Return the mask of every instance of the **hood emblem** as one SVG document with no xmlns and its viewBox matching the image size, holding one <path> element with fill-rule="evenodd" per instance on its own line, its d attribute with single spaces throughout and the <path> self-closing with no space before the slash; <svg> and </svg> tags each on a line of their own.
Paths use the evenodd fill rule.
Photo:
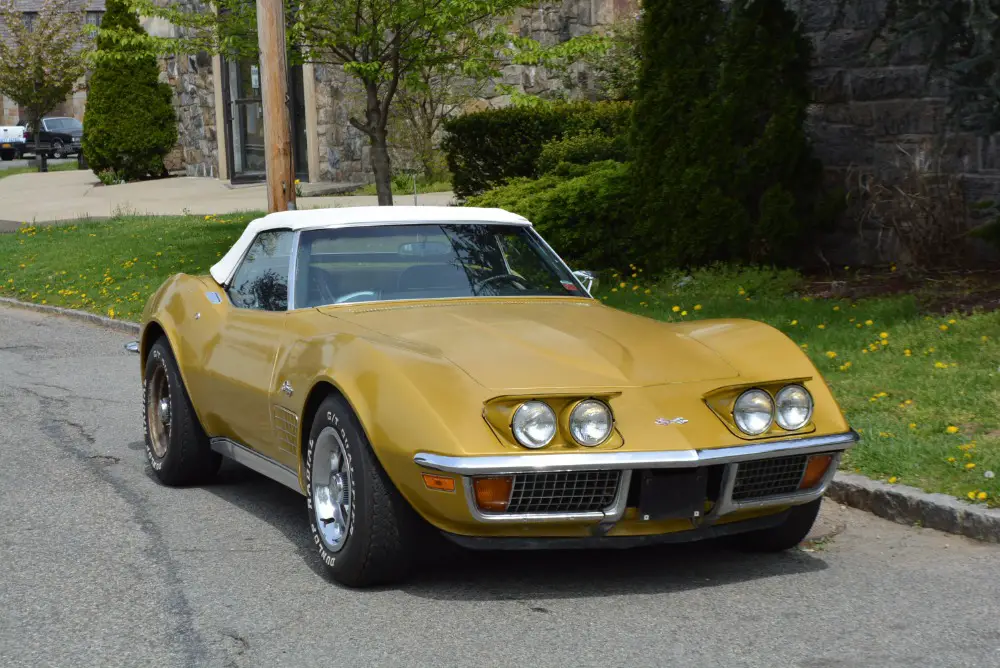
<svg viewBox="0 0 1000 668">
<path fill-rule="evenodd" d="M 666 418 L 660 417 L 655 420 L 655 424 L 664 426 L 674 424 L 680 425 L 689 422 L 686 418 L 681 417 L 671 418 Z"/>
</svg>

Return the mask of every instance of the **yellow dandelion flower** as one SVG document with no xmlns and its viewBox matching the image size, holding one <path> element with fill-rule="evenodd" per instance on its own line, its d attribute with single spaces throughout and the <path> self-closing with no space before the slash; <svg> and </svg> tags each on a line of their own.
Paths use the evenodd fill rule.
<svg viewBox="0 0 1000 668">
<path fill-rule="evenodd" d="M 875 394 L 876 397 L 883 398 L 888 396 L 888 393 L 884 391 L 881 391 Z"/>
<path fill-rule="evenodd" d="M 910 357 L 912 354 L 911 350 L 909 349 L 905 349 L 903 352 L 904 356 Z"/>
<path fill-rule="evenodd" d="M 681 311 L 681 316 L 685 316 L 689 313 L 685 310 Z"/>
<path fill-rule="evenodd" d="M 649 295 L 651 294 L 651 290 L 650 289 L 646 289 L 644 292 L 644 294 Z"/>
<path fill-rule="evenodd" d="M 808 343 L 799 344 L 802 349 L 808 349 L 809 345 Z"/>
<path fill-rule="evenodd" d="M 702 305 L 698 304 L 697 304 L 693 307 L 695 311 L 699 311 L 702 310 Z"/>
<path fill-rule="evenodd" d="M 946 429 L 946 433 L 950 434 L 954 434 L 959 432 L 959 428 L 958 427 L 953 425 L 949 425 Z"/>
<path fill-rule="evenodd" d="M 790 325 L 794 326 L 798 324 L 798 321 L 795 319 L 793 319 L 790 323 Z"/>
<path fill-rule="evenodd" d="M 738 295 L 742 296 L 746 294 L 745 290 L 743 288 L 739 288 L 738 293 Z"/>
<path fill-rule="evenodd" d="M 952 325 L 957 323 L 957 320 L 955 319 L 949 319 L 948 322 L 949 324 L 953 324 Z"/>
<path fill-rule="evenodd" d="M 882 339 L 887 339 L 889 336 L 890 335 L 886 332 L 881 332 L 878 336 Z"/>
<path fill-rule="evenodd" d="M 674 305 L 671 310 L 676 313 L 677 312 L 678 312 L 682 309 L 677 305 Z"/>
<path fill-rule="evenodd" d="M 637 285 L 633 285 L 632 290 L 634 291 L 638 290 L 639 286 Z"/>
<path fill-rule="evenodd" d="M 985 335 L 983 335 L 980 340 L 984 343 L 988 341 L 989 339 L 989 337 Z"/>
<path fill-rule="evenodd" d="M 915 429 L 917 428 L 917 424 L 912 422 L 908 424 L 909 429 Z"/>
<path fill-rule="evenodd" d="M 109 308 L 107 312 L 108 317 L 113 319 L 115 316 L 115 312 L 114 308 Z"/>
<path fill-rule="evenodd" d="M 899 479 L 895 476 L 893 476 L 889 478 L 888 481 L 890 484 L 895 484 L 898 480 Z"/>
<path fill-rule="evenodd" d="M 873 324 L 873 320 L 869 319 L 870 320 L 866 320 L 864 324 L 868 326 L 874 325 Z"/>
<path fill-rule="evenodd" d="M 633 278 L 637 278 L 637 273 L 633 273 L 632 276 Z"/>
<path fill-rule="evenodd" d="M 954 463 L 956 462 L 956 458 L 952 456 L 953 457 L 948 457 L 947 460 L 950 463 Z"/>
<path fill-rule="evenodd" d="M 817 328 L 822 330 L 826 328 L 826 326 L 825 324 L 821 324 L 817 326 Z"/>
<path fill-rule="evenodd" d="M 969 491 L 971 492 L 968 492 L 967 497 L 971 500 L 975 500 L 976 494 L 977 493 L 973 491 Z"/>
<path fill-rule="evenodd" d="M 943 332 L 948 330 L 949 329 L 948 325 L 944 324 L 942 324 L 939 326 L 939 330 L 941 330 Z"/>
<path fill-rule="evenodd" d="M 976 463 L 972 462 L 969 462 L 965 464 L 965 469 L 970 470 L 976 467 Z"/>
<path fill-rule="evenodd" d="M 612 292 L 617 292 L 618 290 L 618 288 L 616 287 L 611 289 Z"/>
<path fill-rule="evenodd" d="M 858 323 L 856 326 L 856 328 L 862 328 L 862 324 Z"/>
<path fill-rule="evenodd" d="M 619 285 L 620 288 L 624 288 L 628 285 L 624 282 L 621 282 Z"/>
<path fill-rule="evenodd" d="M 986 500 L 988 496 L 989 495 L 985 492 L 979 492 L 977 495 L 977 500 L 982 501 Z"/>
<path fill-rule="evenodd" d="M 826 356 L 831 359 L 833 359 L 837 357 L 837 353 L 833 351 L 826 351 Z"/>
<path fill-rule="evenodd" d="M 942 369 L 948 368 L 948 365 L 939 361 L 936 361 L 934 365 L 935 368 Z"/>
<path fill-rule="evenodd" d="M 833 311 L 840 311 L 840 306 L 838 305 L 833 307 Z"/>
</svg>

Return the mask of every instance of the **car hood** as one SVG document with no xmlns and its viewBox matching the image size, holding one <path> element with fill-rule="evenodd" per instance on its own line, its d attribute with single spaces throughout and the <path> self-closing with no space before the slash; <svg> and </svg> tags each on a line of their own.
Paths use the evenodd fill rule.
<svg viewBox="0 0 1000 668">
<path fill-rule="evenodd" d="M 482 385 L 495 391 L 624 388 L 738 377 L 738 371 L 708 346 L 693 339 L 670 325 L 607 307 L 592 300 L 538 298 L 519 300 L 479 299 L 414 304 L 400 303 L 351 307 L 339 306 L 320 308 L 320 312 L 348 321 L 411 350 L 416 347 L 431 355 L 444 357 Z"/>
</svg>

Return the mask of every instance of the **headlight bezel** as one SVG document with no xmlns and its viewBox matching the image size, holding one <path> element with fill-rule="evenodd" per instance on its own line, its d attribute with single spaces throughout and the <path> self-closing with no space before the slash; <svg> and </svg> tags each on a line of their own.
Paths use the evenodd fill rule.
<svg viewBox="0 0 1000 668">
<path fill-rule="evenodd" d="M 819 408 L 815 396 L 809 385 L 815 379 L 808 377 L 790 377 L 778 380 L 718 387 L 705 393 L 703 400 L 705 404 L 719 419 L 729 432 L 743 440 L 750 441 L 811 433 L 817 430 L 816 417 Z M 745 393 L 751 390 L 761 390 L 769 394 L 775 407 L 772 414 L 776 416 L 776 397 L 781 390 L 792 385 L 798 386 L 805 390 L 812 402 L 813 409 L 806 423 L 798 429 L 790 430 L 780 426 L 774 418 L 768 430 L 756 435 L 746 433 L 737 425 L 734 413 L 737 400 Z"/>
<path fill-rule="evenodd" d="M 597 447 L 608 442 L 615 430 L 615 423 L 614 414 L 609 405 L 605 402 L 598 399 L 591 398 L 587 398 L 574 403 L 569 408 L 566 421 L 566 430 L 571 439 L 574 444 L 589 448 Z M 607 431 L 600 440 L 592 442 L 586 442 L 578 436 L 574 421 L 577 411 L 589 406 L 600 407 L 606 412 L 607 418 Z"/>
<path fill-rule="evenodd" d="M 770 431 L 775 422 L 775 400 L 767 390 L 755 387 L 749 388 L 739 394 L 733 403 L 731 415 L 734 423 L 739 430 L 746 435 L 755 437 L 763 435 Z M 738 411 L 741 401 L 750 396 L 757 397 L 762 397 L 766 400 L 768 409 L 766 412 L 768 417 L 767 423 L 761 429 L 754 431 L 741 424 L 741 420 L 738 416 Z"/>
<path fill-rule="evenodd" d="M 547 402 L 539 400 L 529 400 L 520 404 L 513 412 L 511 418 L 510 429 L 514 438 L 519 445 L 526 448 L 534 450 L 540 449 L 550 445 L 557 435 L 559 431 L 559 422 L 557 413 Z M 526 415 L 523 411 L 530 410 L 535 407 L 541 408 L 547 412 L 551 419 L 551 432 L 548 438 L 542 443 L 527 442 L 519 432 L 517 423 L 519 415 Z"/>
<path fill-rule="evenodd" d="M 803 385 L 796 383 L 791 383 L 782 387 L 774 396 L 774 422 L 783 430 L 792 432 L 801 430 L 809 424 L 811 420 L 815 406 L 814 400 L 810 392 Z M 806 414 L 805 419 L 796 425 L 784 423 L 781 408 L 781 396 L 787 392 L 799 390 L 805 395 L 808 407 Z"/>
</svg>

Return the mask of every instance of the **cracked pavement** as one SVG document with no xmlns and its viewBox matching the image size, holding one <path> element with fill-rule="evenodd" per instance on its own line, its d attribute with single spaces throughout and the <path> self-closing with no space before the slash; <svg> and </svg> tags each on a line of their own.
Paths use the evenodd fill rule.
<svg viewBox="0 0 1000 668">
<path fill-rule="evenodd" d="M 705 544 L 626 551 L 525 553 L 455 553 L 398 587 L 355 592 L 330 583 L 313 551 L 301 496 L 230 462 L 212 486 L 166 489 L 152 479 L 143 455 L 138 358 L 121 348 L 129 336 L 69 320 L 0 306 L 0 666 L 233 666 L 753 666 L 814 668 L 1000 666 L 1000 548 L 929 530 L 899 526 L 828 502 L 822 515 L 827 532 L 810 548 L 779 555 L 745 555 Z"/>
</svg>

